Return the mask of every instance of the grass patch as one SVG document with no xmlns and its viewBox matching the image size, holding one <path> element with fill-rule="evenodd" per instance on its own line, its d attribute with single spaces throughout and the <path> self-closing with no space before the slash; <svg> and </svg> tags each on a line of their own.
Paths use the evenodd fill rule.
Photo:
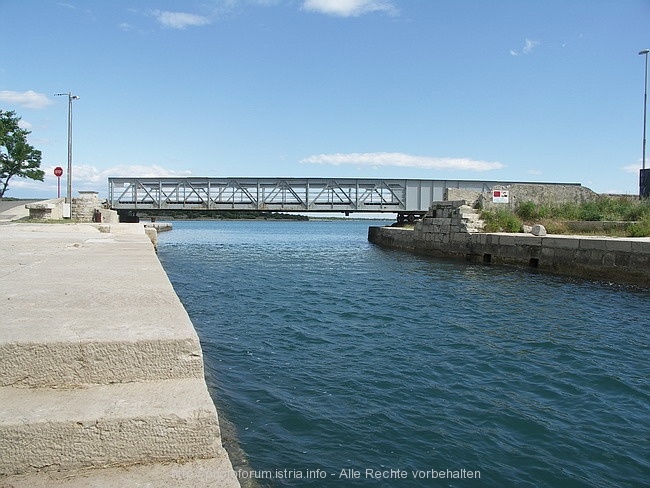
<svg viewBox="0 0 650 488">
<path fill-rule="evenodd" d="M 645 237 L 650 236 L 650 214 L 645 214 L 641 219 L 634 223 L 631 223 L 628 227 L 628 232 L 631 237 Z"/>
<path fill-rule="evenodd" d="M 495 210 L 483 211 L 481 214 L 481 218 L 485 223 L 484 232 L 519 232 L 522 226 L 522 220 L 514 213 L 506 209 L 493 209 Z"/>
<path fill-rule="evenodd" d="M 506 209 L 494 209 L 484 210 L 480 216 L 486 222 L 485 232 L 519 232 L 523 224 L 529 225 L 542 224 L 551 234 L 571 234 L 577 232 L 568 228 L 567 221 L 618 222 L 630 222 L 621 228 L 579 232 L 584 234 L 638 237 L 645 237 L 650 236 L 650 201 L 646 200 L 640 201 L 632 198 L 601 196 L 597 200 L 580 204 L 541 205 L 530 202 L 524 202 L 518 205 L 514 212 Z"/>
</svg>

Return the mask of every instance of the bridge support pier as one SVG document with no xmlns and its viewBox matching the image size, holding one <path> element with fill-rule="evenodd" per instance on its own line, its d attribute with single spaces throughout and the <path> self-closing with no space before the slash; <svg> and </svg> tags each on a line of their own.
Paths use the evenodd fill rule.
<svg viewBox="0 0 650 488">
<path fill-rule="evenodd" d="M 399 212 L 397 215 L 397 225 L 403 225 L 407 224 L 414 223 L 422 219 L 426 212 L 417 211 L 415 212 Z"/>
<path fill-rule="evenodd" d="M 119 223 L 139 223 L 140 220 L 135 210 L 118 209 Z"/>
</svg>

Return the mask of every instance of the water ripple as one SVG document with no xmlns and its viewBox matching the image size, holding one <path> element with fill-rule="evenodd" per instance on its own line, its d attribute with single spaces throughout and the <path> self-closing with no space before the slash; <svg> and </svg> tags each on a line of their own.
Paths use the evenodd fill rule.
<svg viewBox="0 0 650 488">
<path fill-rule="evenodd" d="M 367 224 L 350 222 L 273 223 L 269 222 L 175 223 L 173 232 L 160 235 L 159 256 L 197 329 L 204 347 L 207 377 L 223 415 L 235 423 L 242 446 L 255 469 L 325 469 L 329 474 L 325 481 L 265 480 L 267 486 L 431 486 L 432 479 L 340 481 L 336 475 L 344 468 L 442 469 L 480 470 L 481 480 L 444 480 L 447 486 L 587 487 L 646 486 L 650 475 L 650 372 L 647 312 L 650 298 L 645 290 L 532 273 L 525 270 L 444 261 L 375 247 L 366 241 Z"/>
</svg>

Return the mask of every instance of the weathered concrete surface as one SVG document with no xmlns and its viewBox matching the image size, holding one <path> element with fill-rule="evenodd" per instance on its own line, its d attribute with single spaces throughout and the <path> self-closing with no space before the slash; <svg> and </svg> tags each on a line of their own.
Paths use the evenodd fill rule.
<svg viewBox="0 0 650 488">
<path fill-rule="evenodd" d="M 0 228 L 0 296 L 3 314 L 0 336 L 0 386 L 14 385 L 38 387 L 67 386 L 114 382 L 159 380 L 186 377 L 202 377 L 203 368 L 201 349 L 192 324 L 174 291 L 141 226 L 125 224 L 113 227 L 114 233 L 100 233 L 95 226 L 80 224 L 11 224 Z"/>
<path fill-rule="evenodd" d="M 446 189 L 445 199 L 450 201 L 457 200 L 466 200 L 471 207 L 477 202 L 484 208 L 507 208 L 514 210 L 519 205 L 526 202 L 545 205 L 556 205 L 566 203 L 579 204 L 588 201 L 594 201 L 600 196 L 589 188 L 574 184 L 537 184 L 513 183 L 511 184 L 497 185 L 493 186 L 493 190 L 509 190 L 509 203 L 493 203 L 492 198 L 492 190 L 481 192 L 452 188 Z"/>
<path fill-rule="evenodd" d="M 73 469 L 103 466 L 120 463 L 127 464 L 215 457 L 221 447 L 218 421 L 215 409 L 202 379 L 185 379 L 153 382 L 119 383 L 72 389 L 0 387 L 0 425 L 1 441 L 0 473 L 14 473 L 17 467 L 28 465 L 31 471 L 56 468 Z"/>
<path fill-rule="evenodd" d="M 59 220 L 63 219 L 65 198 L 59 198 L 57 199 L 53 199 L 36 202 L 24 205 L 29 212 L 29 218 L 37 220 Z"/>
<path fill-rule="evenodd" d="M 466 261 L 523 266 L 565 275 L 599 279 L 636 285 L 646 287 L 650 286 L 650 238 L 616 238 L 585 236 L 563 236 L 557 235 L 535 236 L 531 234 L 491 233 L 457 233 L 450 235 L 444 240 L 431 233 L 418 233 L 414 230 L 388 227 L 370 227 L 368 237 L 371 242 L 384 246 L 443 257 L 458 258 Z"/>
<path fill-rule="evenodd" d="M 29 216 L 29 210 L 24 206 L 38 201 L 39 200 L 2 200 L 0 203 L 0 223 L 13 221 Z"/>
<path fill-rule="evenodd" d="M 493 189 L 504 189 L 509 191 L 509 204 L 492 203 L 492 192 L 483 192 L 479 197 L 480 204 L 485 208 L 490 208 L 492 207 L 516 209 L 518 205 L 527 202 L 531 202 L 542 205 L 555 205 L 566 203 L 579 204 L 590 201 L 595 201 L 600 196 L 589 188 L 578 185 L 546 184 L 533 185 L 531 184 L 513 184 L 509 185 L 494 186 Z"/>
<path fill-rule="evenodd" d="M 100 228 L 91 224 L 5 224 L 0 227 L 0 301 L 2 308 L 0 331 L 0 486 L 173 486 L 239 486 L 221 442 L 217 414 L 204 382 L 202 356 L 198 338 L 191 322 L 174 291 L 141 225 L 129 224 Z M 204 476 L 206 467 L 223 482 L 203 485 L 195 481 Z M 173 479 L 171 468 L 183 461 L 180 479 Z"/>
<path fill-rule="evenodd" d="M 130 466 L 116 466 L 99 469 L 68 471 L 64 472 L 48 471 L 27 476 L 23 475 L 10 476 L 0 480 L 0 487 L 5 488 L 158 488 L 176 488 L 180 487 L 207 488 L 239 486 L 236 476 L 230 465 L 227 455 L 223 449 L 219 456 L 209 459 L 200 459 L 184 462 L 164 463 Z"/>
</svg>

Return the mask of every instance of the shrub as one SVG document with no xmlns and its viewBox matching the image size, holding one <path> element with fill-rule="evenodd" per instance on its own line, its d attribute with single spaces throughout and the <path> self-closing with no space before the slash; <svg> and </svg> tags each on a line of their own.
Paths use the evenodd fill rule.
<svg viewBox="0 0 650 488">
<path fill-rule="evenodd" d="M 530 201 L 526 201 L 518 205 L 515 212 L 517 216 L 527 223 L 536 223 L 543 219 L 558 218 L 566 220 L 577 219 L 578 213 L 574 204 L 564 204 L 557 206 L 549 206 L 536 204 Z"/>
<path fill-rule="evenodd" d="M 579 214 L 578 213 L 579 220 L 592 221 L 601 221 L 605 219 L 602 212 L 602 205 L 595 201 L 593 202 L 586 202 L 581 206 Z"/>
<path fill-rule="evenodd" d="M 558 206 L 554 213 L 553 217 L 558 219 L 565 220 L 580 220 L 581 206 L 571 203 L 565 203 Z"/>
<path fill-rule="evenodd" d="M 525 221 L 529 222 L 537 219 L 539 214 L 537 205 L 531 201 L 527 201 L 522 203 L 518 205 L 515 212 L 518 217 Z"/>
<path fill-rule="evenodd" d="M 636 222 L 629 225 L 627 230 L 631 237 L 646 237 L 650 236 L 650 213 L 646 212 L 642 219 Z"/>
<path fill-rule="evenodd" d="M 519 204 L 514 213 L 508 210 L 500 209 L 485 210 L 482 214 L 482 218 L 486 224 L 485 232 L 519 232 L 523 221 L 528 224 L 542 223 L 549 233 L 558 234 L 570 232 L 565 221 L 628 221 L 627 236 L 650 236 L 650 201 L 640 201 L 634 198 L 602 196 L 594 201 L 586 202 L 581 204 L 567 203 L 556 205 L 540 205 L 529 201 Z M 607 232 L 613 235 L 621 234 L 619 230 Z"/>
<path fill-rule="evenodd" d="M 549 234 L 570 234 L 566 221 L 561 221 L 550 219 L 544 219 L 540 222 L 545 228 Z"/>
<path fill-rule="evenodd" d="M 484 230 L 487 232 L 517 232 L 521 229 L 522 223 L 521 219 L 511 211 L 506 209 L 497 209 L 493 210 L 489 210 L 482 212 L 481 219 L 485 222 L 485 226 Z"/>
</svg>

